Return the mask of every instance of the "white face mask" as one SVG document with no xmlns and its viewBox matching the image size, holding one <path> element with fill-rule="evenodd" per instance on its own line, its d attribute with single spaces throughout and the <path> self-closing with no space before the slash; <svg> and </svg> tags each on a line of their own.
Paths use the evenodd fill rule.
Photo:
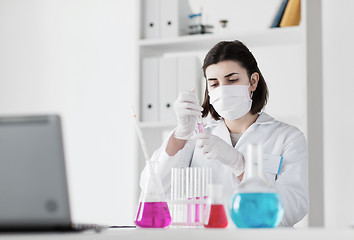
<svg viewBox="0 0 354 240">
<path fill-rule="evenodd" d="M 247 85 L 223 85 L 225 86 L 220 86 L 213 90 L 209 91 L 210 103 L 214 108 L 218 114 L 222 117 L 226 119 L 233 120 L 238 119 L 242 117 L 250 111 L 252 104 L 252 99 L 250 98 L 248 88 L 250 87 Z"/>
</svg>

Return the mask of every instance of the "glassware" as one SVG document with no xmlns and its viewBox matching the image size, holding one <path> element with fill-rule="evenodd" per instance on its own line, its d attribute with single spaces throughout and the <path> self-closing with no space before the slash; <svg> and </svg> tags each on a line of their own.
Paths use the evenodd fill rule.
<svg viewBox="0 0 354 240">
<path fill-rule="evenodd" d="M 204 133 L 205 129 L 204 131 L 204 126 L 203 121 L 201 116 L 198 116 L 197 120 L 197 124 L 199 133 Z"/>
<path fill-rule="evenodd" d="M 207 186 L 212 182 L 212 169 L 207 167 L 189 167 L 185 168 L 172 168 L 171 173 L 171 199 L 169 202 L 169 207 L 172 219 L 171 226 L 182 227 L 203 227 L 204 223 L 204 214 L 206 207 L 207 197 Z"/>
<path fill-rule="evenodd" d="M 260 145 L 249 145 L 247 151 L 246 166 L 246 170 L 243 182 L 239 186 L 237 192 L 231 199 L 230 214 L 233 221 L 238 228 L 273 228 L 279 225 L 284 213 L 284 210 L 281 201 L 280 196 L 272 185 L 266 181 L 263 175 L 262 158 L 262 150 Z"/>
<path fill-rule="evenodd" d="M 147 178 L 143 187 L 140 197 L 138 210 L 135 222 L 136 225 L 143 228 L 163 228 L 168 226 L 171 222 L 171 218 L 166 199 L 163 189 L 161 181 L 159 177 L 156 172 L 158 162 L 154 161 L 146 161 Z"/>
<path fill-rule="evenodd" d="M 205 220 L 204 227 L 209 228 L 226 228 L 228 224 L 228 222 L 224 206 L 224 200 L 223 196 L 224 196 L 222 189 L 222 185 L 218 184 L 214 184 L 216 185 L 209 185 L 208 187 L 208 191 L 207 208 L 205 214 Z"/>
</svg>

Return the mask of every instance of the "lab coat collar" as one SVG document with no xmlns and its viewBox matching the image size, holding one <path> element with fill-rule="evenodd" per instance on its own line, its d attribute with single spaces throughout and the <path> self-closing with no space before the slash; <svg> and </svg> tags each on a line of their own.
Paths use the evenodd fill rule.
<svg viewBox="0 0 354 240">
<path fill-rule="evenodd" d="M 222 120 L 218 121 L 217 126 L 213 129 L 212 134 L 218 135 L 219 137 L 229 144 L 232 145 L 230 135 L 230 133 L 224 121 L 224 119 L 220 119 Z M 261 113 L 260 113 L 255 123 L 253 124 L 270 124 L 275 122 L 276 120 L 267 114 L 263 112 Z M 246 129 L 246 131 L 244 134 L 248 131 Z M 250 128 L 252 126 L 251 124 Z"/>
<path fill-rule="evenodd" d="M 222 139 L 230 145 L 232 145 L 230 134 L 230 133 L 223 119 L 221 119 L 218 123 L 216 127 L 212 130 L 212 134 L 219 136 Z"/>
<path fill-rule="evenodd" d="M 270 124 L 275 122 L 277 121 L 266 113 L 265 112 L 261 112 L 258 117 L 255 123 L 258 124 Z"/>
</svg>

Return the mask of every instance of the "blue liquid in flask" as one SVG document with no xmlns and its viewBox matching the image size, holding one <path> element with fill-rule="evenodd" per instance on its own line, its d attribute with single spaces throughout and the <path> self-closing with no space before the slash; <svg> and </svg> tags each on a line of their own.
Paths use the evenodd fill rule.
<svg viewBox="0 0 354 240">
<path fill-rule="evenodd" d="M 233 196 L 231 209 L 230 210 L 230 215 L 233 221 L 238 228 L 273 228 L 277 226 L 280 222 L 283 216 L 284 210 L 281 203 L 279 193 L 256 193 L 239 193 Z"/>
</svg>

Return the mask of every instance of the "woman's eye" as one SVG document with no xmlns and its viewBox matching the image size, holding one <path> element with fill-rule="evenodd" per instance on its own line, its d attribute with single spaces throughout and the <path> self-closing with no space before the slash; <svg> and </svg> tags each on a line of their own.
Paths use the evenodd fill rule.
<svg viewBox="0 0 354 240">
<path fill-rule="evenodd" d="M 219 84 L 218 83 L 214 83 L 209 86 L 211 87 L 215 87 Z"/>
<path fill-rule="evenodd" d="M 238 79 L 230 79 L 229 82 L 234 82 L 238 81 Z"/>
</svg>

